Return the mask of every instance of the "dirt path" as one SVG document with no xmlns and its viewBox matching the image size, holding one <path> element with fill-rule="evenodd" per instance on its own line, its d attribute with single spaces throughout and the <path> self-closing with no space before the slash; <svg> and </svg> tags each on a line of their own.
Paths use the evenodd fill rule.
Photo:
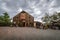
<svg viewBox="0 0 60 40">
<path fill-rule="evenodd" d="M 20 40 L 60 40 L 60 31 L 58 30 L 53 30 L 49 29 L 45 30 L 33 28 L 27 27 L 0 27 L 0 38 L 1 40 L 4 39 L 2 40 L 7 39 L 11 39 L 15 40 L 13 39 Z"/>
</svg>

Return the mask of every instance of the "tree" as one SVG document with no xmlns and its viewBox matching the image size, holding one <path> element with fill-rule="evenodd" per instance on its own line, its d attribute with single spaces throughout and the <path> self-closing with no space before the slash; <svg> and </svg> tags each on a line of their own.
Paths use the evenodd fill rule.
<svg viewBox="0 0 60 40">
<path fill-rule="evenodd" d="M 47 14 L 43 17 L 42 18 L 43 22 L 45 22 L 45 25 L 49 25 L 54 21 L 56 21 L 56 25 L 59 25 L 60 23 L 60 13 L 56 13 L 50 16 Z M 54 24 L 55 24 L 55 23 L 54 22 Z M 52 25 L 53 25 L 53 24 L 52 23 Z"/>
<path fill-rule="evenodd" d="M 44 28 L 48 28 L 48 26 L 50 22 L 50 17 L 48 13 L 45 13 L 45 15 L 46 16 L 42 17 L 43 22 L 45 22 L 44 26 L 46 27 Z"/>
<path fill-rule="evenodd" d="M 10 18 L 7 12 L 4 12 L 6 13 L 2 13 L 4 14 L 0 16 L 0 26 L 8 26 L 12 23 L 11 22 Z"/>
</svg>

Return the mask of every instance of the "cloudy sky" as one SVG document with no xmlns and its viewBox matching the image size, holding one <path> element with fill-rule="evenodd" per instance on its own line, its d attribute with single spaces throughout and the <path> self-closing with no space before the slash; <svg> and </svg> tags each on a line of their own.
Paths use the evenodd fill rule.
<svg viewBox="0 0 60 40">
<path fill-rule="evenodd" d="M 49 15 L 53 15 L 51 14 L 57 11 L 58 13 L 60 10 L 60 0 L 0 0 L 0 15 L 1 15 L 3 14 L 1 13 L 8 12 L 8 14 L 9 14 L 11 18 L 23 10 L 27 11 L 27 12 L 33 16 L 34 16 L 35 20 L 40 21 L 41 21 L 41 17 L 43 17 L 45 13 L 49 13 Z"/>
</svg>

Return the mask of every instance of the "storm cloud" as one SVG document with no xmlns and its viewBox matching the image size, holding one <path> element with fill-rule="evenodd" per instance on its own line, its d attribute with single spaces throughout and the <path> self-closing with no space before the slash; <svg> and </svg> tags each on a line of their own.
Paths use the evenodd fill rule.
<svg viewBox="0 0 60 40">
<path fill-rule="evenodd" d="M 41 21 L 41 17 L 43 17 L 45 13 L 47 13 L 48 11 L 49 15 L 50 15 L 55 12 L 59 12 L 60 10 L 60 0 L 0 0 L 0 15 L 5 12 L 9 12 L 7 13 L 9 14 L 11 18 L 20 12 L 22 11 L 20 10 L 25 10 L 26 11 L 33 16 L 34 16 L 35 20 L 40 21 Z"/>
</svg>

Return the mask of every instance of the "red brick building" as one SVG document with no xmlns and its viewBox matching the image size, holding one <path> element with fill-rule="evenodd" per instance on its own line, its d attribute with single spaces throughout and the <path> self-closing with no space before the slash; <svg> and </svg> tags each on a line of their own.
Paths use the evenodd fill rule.
<svg viewBox="0 0 60 40">
<path fill-rule="evenodd" d="M 34 25 L 34 17 L 25 11 L 23 11 L 17 14 L 17 15 L 13 17 L 13 22 L 16 26 L 25 27 L 33 27 Z"/>
</svg>

